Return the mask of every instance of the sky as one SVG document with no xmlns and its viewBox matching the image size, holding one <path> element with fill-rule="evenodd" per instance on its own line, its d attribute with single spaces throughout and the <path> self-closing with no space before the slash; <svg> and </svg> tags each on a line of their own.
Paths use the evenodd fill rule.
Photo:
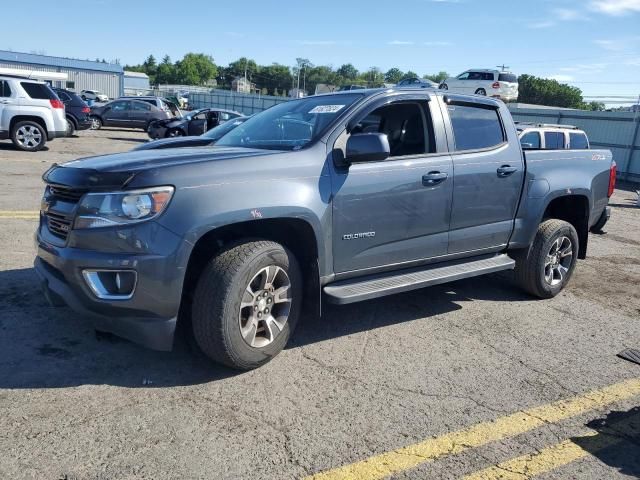
<svg viewBox="0 0 640 480">
<path fill-rule="evenodd" d="M 270 1 L 266 0 L 221 1 L 193 0 L 183 3 L 165 0 L 67 0 L 63 3 L 46 0 L 29 0 L 29 17 L 23 15 L 24 4 L 14 1 L 3 6 L 3 18 L 14 18 L 15 22 L 4 22 L 0 31 L 0 49 L 79 58 L 119 59 L 122 64 L 139 64 L 151 53 L 160 60 L 166 53 L 175 61 L 188 52 L 210 54 L 218 64 L 225 65 L 243 56 L 255 59 L 260 64 L 280 63 L 293 66 L 297 57 L 308 58 L 313 64 L 338 66 L 351 62 L 362 71 L 374 66 L 385 71 L 392 67 L 413 71 L 421 75 L 446 71 L 454 75 L 470 68 L 490 68 L 505 64 L 515 73 L 554 78 L 581 88 L 585 96 L 631 96 L 637 98 L 640 93 L 640 0 L 417 0 L 356 2 L 329 0 Z"/>
</svg>

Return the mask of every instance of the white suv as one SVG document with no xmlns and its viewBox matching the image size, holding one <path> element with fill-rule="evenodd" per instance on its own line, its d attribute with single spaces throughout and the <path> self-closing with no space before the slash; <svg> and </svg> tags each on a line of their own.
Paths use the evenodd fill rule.
<svg viewBox="0 0 640 480">
<path fill-rule="evenodd" d="M 66 120 L 64 104 L 46 83 L 29 79 L 25 77 L 0 75 L 0 140 L 11 139 L 16 147 L 25 151 L 37 151 L 43 148 L 47 140 L 66 136 Z"/>
<path fill-rule="evenodd" d="M 515 101 L 518 97 L 518 81 L 517 76 L 512 73 L 497 70 L 483 69 L 470 69 L 455 77 L 448 78 L 440 85 L 440 89 L 447 90 L 456 93 L 472 94 L 495 97 L 507 101 Z"/>
<path fill-rule="evenodd" d="M 108 102 L 110 97 L 96 90 L 82 90 L 80 95 L 83 100 L 91 100 L 101 102 Z"/>
</svg>

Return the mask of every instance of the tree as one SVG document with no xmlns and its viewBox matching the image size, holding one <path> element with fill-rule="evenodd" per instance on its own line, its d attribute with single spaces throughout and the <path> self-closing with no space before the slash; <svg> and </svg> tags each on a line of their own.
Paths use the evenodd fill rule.
<svg viewBox="0 0 640 480">
<path fill-rule="evenodd" d="M 157 63 L 155 58 L 151 53 L 147 58 L 142 65 L 143 72 L 149 76 L 151 83 L 155 83 L 155 77 L 157 73 Z"/>
<path fill-rule="evenodd" d="M 585 104 L 583 109 L 593 111 L 603 111 L 606 109 L 606 105 L 604 103 L 595 101 L 591 101 L 591 102 Z"/>
<path fill-rule="evenodd" d="M 217 68 L 212 57 L 201 53 L 187 53 L 182 60 L 176 62 L 175 69 L 175 74 L 177 82 L 187 85 L 201 85 L 216 77 L 217 73 Z"/>
<path fill-rule="evenodd" d="M 353 65 L 349 63 L 350 64 L 344 64 L 336 71 L 337 75 L 346 81 L 353 81 L 357 79 L 359 75 L 358 71 Z"/>
<path fill-rule="evenodd" d="M 575 108 L 579 109 L 583 107 L 583 102 L 582 93 L 579 88 L 560 83 L 556 80 L 539 78 L 534 76 L 524 74 L 518 78 L 519 88 L 519 93 L 518 102 L 567 108 Z"/>
<path fill-rule="evenodd" d="M 246 57 L 242 57 L 235 61 L 236 62 L 231 62 L 226 69 L 225 74 L 230 76 L 229 81 L 230 83 L 234 78 L 239 77 L 244 77 L 246 70 L 247 79 L 252 82 L 254 77 L 258 72 L 259 68 L 255 61 Z"/>
<path fill-rule="evenodd" d="M 175 79 L 175 68 L 171 61 L 170 57 L 166 54 L 163 59 L 159 66 L 158 64 L 156 78 L 155 80 L 157 84 L 163 84 L 174 83 Z"/>
<path fill-rule="evenodd" d="M 368 71 L 361 74 L 360 76 L 361 80 L 365 82 L 369 87 L 376 87 L 381 85 L 384 81 L 384 75 L 378 67 L 371 67 Z"/>
<path fill-rule="evenodd" d="M 418 74 L 412 71 L 408 71 L 402 75 L 401 80 L 412 79 L 418 78 Z"/>
<path fill-rule="evenodd" d="M 423 76 L 423 78 L 430 80 L 439 84 L 441 83 L 448 78 L 449 78 L 449 74 L 448 73 L 444 71 L 440 71 L 438 74 L 426 75 Z"/>
<path fill-rule="evenodd" d="M 292 80 L 291 72 L 288 66 L 275 63 L 268 66 L 261 66 L 257 80 L 260 86 L 266 88 L 276 96 L 278 95 L 278 90 L 282 90 L 286 91 L 291 86 Z"/>
<path fill-rule="evenodd" d="M 394 68 L 389 69 L 385 74 L 385 80 L 386 82 L 396 84 L 402 80 L 404 73 L 399 69 L 394 67 Z"/>
</svg>

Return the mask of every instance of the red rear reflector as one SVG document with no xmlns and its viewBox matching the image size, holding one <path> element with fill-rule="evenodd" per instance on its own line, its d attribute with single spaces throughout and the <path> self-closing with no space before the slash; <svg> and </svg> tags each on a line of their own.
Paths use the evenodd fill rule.
<svg viewBox="0 0 640 480">
<path fill-rule="evenodd" d="M 497 89 L 501 88 L 500 87 L 500 83 L 498 82 L 494 82 L 492 86 L 492 88 Z"/>
<path fill-rule="evenodd" d="M 86 106 L 82 108 L 82 113 L 90 113 L 91 111 L 91 109 L 87 106 Z"/>
<path fill-rule="evenodd" d="M 64 104 L 61 100 L 57 99 L 50 99 L 50 103 L 53 108 L 56 109 L 65 109 Z"/>
<path fill-rule="evenodd" d="M 613 194 L 615 189 L 616 177 L 617 165 L 615 161 L 613 161 L 610 170 L 610 176 L 609 180 L 608 195 L 606 196 L 611 197 Z"/>
</svg>

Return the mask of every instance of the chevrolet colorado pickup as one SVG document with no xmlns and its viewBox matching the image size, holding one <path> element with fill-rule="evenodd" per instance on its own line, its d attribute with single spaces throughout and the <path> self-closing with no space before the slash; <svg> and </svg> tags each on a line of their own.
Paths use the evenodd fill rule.
<svg viewBox="0 0 640 480">
<path fill-rule="evenodd" d="M 351 91 L 288 101 L 254 116 L 209 147 L 140 151 L 82 159 L 50 168 L 43 176 L 46 186 L 42 202 L 35 263 L 47 297 L 53 304 L 66 304 L 90 318 L 97 330 L 111 332 L 155 349 L 171 350 L 178 318 L 188 326 L 201 350 L 212 359 L 238 369 L 257 368 L 283 350 L 305 308 L 318 314 L 322 296 L 330 302 L 344 304 L 512 268 L 517 282 L 530 294 L 544 299 L 557 295 L 569 281 L 578 259 L 586 256 L 589 230 L 607 208 L 615 183 L 615 164 L 608 150 L 555 150 L 523 151 L 509 111 L 500 100 L 425 90 L 389 89 Z"/>
</svg>

